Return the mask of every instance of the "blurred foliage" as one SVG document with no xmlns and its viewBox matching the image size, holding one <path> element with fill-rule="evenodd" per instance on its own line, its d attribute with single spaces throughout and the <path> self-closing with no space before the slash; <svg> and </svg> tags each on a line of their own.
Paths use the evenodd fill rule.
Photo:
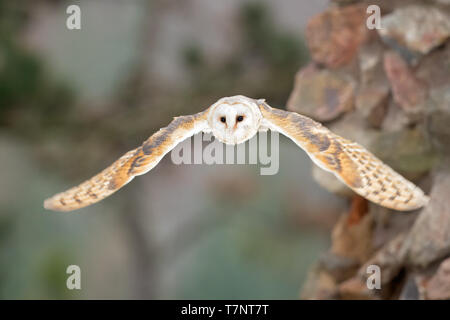
<svg viewBox="0 0 450 320">
<path fill-rule="evenodd" d="M 70 89 L 59 81 L 55 81 L 49 74 L 42 59 L 25 48 L 19 41 L 22 29 L 28 20 L 27 6 L 21 6 L 20 1 L 16 2 L 0 0 L 0 126 L 14 129 L 21 135 L 34 138 L 39 134 L 50 124 L 62 121 L 66 118 L 74 97 Z"/>
<path fill-rule="evenodd" d="M 71 293 L 77 293 L 77 290 L 73 291 L 67 290 L 66 283 L 68 275 L 64 272 L 70 264 L 71 258 L 67 251 L 62 249 L 54 249 L 43 256 L 42 260 L 37 268 L 38 272 L 36 279 L 40 280 L 40 287 L 44 289 L 38 294 L 49 297 L 66 299 L 72 296 Z"/>
<path fill-rule="evenodd" d="M 308 58 L 305 55 L 307 51 L 301 44 L 297 35 L 293 35 L 284 33 L 279 30 L 270 17 L 267 7 L 259 2 L 251 2 L 243 5 L 241 11 L 241 23 L 245 37 L 244 42 L 248 48 L 243 47 L 243 51 L 252 53 L 260 56 L 265 60 L 266 64 L 274 68 L 282 68 L 290 74 L 296 70 L 292 67 L 297 67 Z"/>
<path fill-rule="evenodd" d="M 306 271 L 318 257 L 317 252 L 325 249 L 328 245 L 322 234 L 304 228 L 300 229 L 286 218 L 282 194 L 286 191 L 280 187 L 275 193 L 269 188 L 261 192 L 258 197 L 242 205 L 237 205 L 228 201 L 215 211 L 223 211 L 223 216 L 228 216 L 229 220 L 218 224 L 199 244 L 200 247 L 195 247 L 192 257 L 183 273 L 183 278 L 179 280 L 181 289 L 175 298 L 186 299 L 283 299 L 297 296 L 300 284 L 306 279 Z M 202 287 L 201 291 L 197 290 L 199 282 Z"/>
<path fill-rule="evenodd" d="M 66 216 L 46 215 L 40 205 L 44 195 L 62 187 L 50 178 L 58 175 L 78 183 L 80 178 L 93 173 L 93 169 L 105 166 L 115 157 L 137 145 L 151 133 L 169 122 L 174 115 L 198 112 L 221 97 L 239 94 L 269 99 L 273 105 L 283 107 L 291 89 L 294 73 L 308 60 L 307 51 L 299 36 L 282 31 L 272 19 L 266 5 L 256 1 L 243 4 L 239 10 L 238 43 L 228 58 L 215 64 L 209 63 L 202 47 L 194 42 L 188 43 L 178 55 L 188 71 L 189 84 L 179 89 L 158 86 L 158 79 L 146 74 L 143 64 L 147 60 L 139 58 L 121 74 L 123 84 L 114 91 L 101 108 L 81 106 L 74 89 L 52 74 L 51 63 L 26 47 L 21 41 L 22 33 L 30 21 L 31 2 L 0 0 L 0 130 L 14 146 L 18 142 L 9 137 L 17 137 L 29 147 L 26 153 L 7 152 L 11 159 L 20 159 L 16 166 L 22 175 L 13 179 L 23 183 L 21 192 L 27 193 L 22 200 L 21 195 L 10 196 L 10 202 L 0 208 L 0 298 L 75 298 L 77 293 L 69 293 L 65 287 L 65 269 L 75 258 L 79 261 L 79 251 L 87 251 L 79 239 L 90 239 L 83 233 L 91 224 L 86 215 L 68 220 Z M 283 219 L 284 208 L 272 208 L 275 202 L 264 194 L 252 208 L 230 208 L 238 213 L 236 218 L 218 228 L 214 226 L 205 245 L 210 249 L 201 252 L 201 261 L 207 261 L 213 253 L 211 264 L 202 266 L 196 263 L 190 279 L 198 285 L 181 282 L 181 297 L 219 297 L 218 289 L 222 291 L 221 297 L 228 298 L 235 291 L 238 298 L 245 298 L 258 290 L 265 298 L 294 296 L 304 275 L 295 269 L 304 269 L 315 257 L 315 249 L 326 246 L 321 240 L 298 234 L 298 229 L 284 234 L 286 227 L 279 220 L 273 225 L 273 215 L 279 215 L 278 219 Z M 243 283 L 228 281 L 226 277 L 217 277 L 215 271 L 231 266 L 227 275 L 228 279 L 248 278 L 248 291 L 233 287 Z M 255 226 L 254 242 L 245 240 L 250 222 L 258 219 L 262 223 Z M 207 209 L 209 216 L 221 215 L 220 204 L 212 203 Z M 290 257 L 291 253 L 299 250 L 307 255 Z M 200 282 L 205 289 L 203 293 L 194 292 Z M 124 199 L 119 197 L 109 200 L 115 203 Z M 45 1 L 52 5 L 59 5 L 58 1 Z M 267 230 L 266 220 L 275 230 Z M 255 217 L 262 212 L 269 218 Z M 28 166 L 33 172 L 21 172 Z M 76 218 L 80 225 L 74 227 Z M 101 224 L 107 218 L 103 214 Z M 262 263 L 265 267 L 257 270 Z"/>
<path fill-rule="evenodd" d="M 283 106 L 289 93 L 296 70 L 308 60 L 307 50 L 298 35 L 294 35 L 281 31 L 271 18 L 266 5 L 260 2 L 249 2 L 242 5 L 238 19 L 241 37 L 240 41 L 231 57 L 218 66 L 211 66 L 207 64 L 201 48 L 192 43 L 186 46 L 182 57 L 185 64 L 191 72 L 192 86 L 189 90 L 189 95 L 200 96 L 214 96 L 218 97 L 242 94 L 257 98 L 263 97 L 269 99 L 275 105 Z"/>
</svg>

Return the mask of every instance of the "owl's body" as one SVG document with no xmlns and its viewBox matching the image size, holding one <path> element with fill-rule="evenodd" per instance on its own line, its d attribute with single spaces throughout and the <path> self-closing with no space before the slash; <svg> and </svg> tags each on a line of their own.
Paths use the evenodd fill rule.
<svg viewBox="0 0 450 320">
<path fill-rule="evenodd" d="M 323 169 L 334 173 L 336 177 L 357 193 L 371 201 L 386 207 L 398 210 L 412 210 L 425 206 L 429 199 L 422 190 L 396 172 L 358 144 L 340 137 L 310 118 L 294 113 L 270 107 L 263 99 L 257 100 L 242 96 L 224 97 L 204 111 L 193 115 L 177 117 L 166 127 L 155 133 L 138 148 L 128 152 L 107 168 L 92 178 L 75 187 L 46 200 L 44 204 L 44 208 L 60 211 L 71 211 L 97 202 L 110 195 L 132 180 L 136 176 L 146 173 L 158 164 L 160 160 L 180 142 L 200 132 L 211 133 L 221 142 L 233 145 L 245 142 L 250 139 L 259 131 L 273 130 L 284 134 L 305 150 L 315 164 Z"/>
</svg>

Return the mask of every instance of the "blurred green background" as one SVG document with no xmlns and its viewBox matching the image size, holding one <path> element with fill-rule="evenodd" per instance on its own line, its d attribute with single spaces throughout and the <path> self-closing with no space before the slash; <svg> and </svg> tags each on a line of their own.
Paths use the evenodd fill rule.
<svg viewBox="0 0 450 320">
<path fill-rule="evenodd" d="M 0 299 L 148 298 L 152 299 L 297 299 L 309 267 L 329 245 L 329 230 L 345 204 L 339 199 L 320 188 L 311 178 L 311 163 L 304 152 L 280 135 L 280 171 L 274 176 L 261 176 L 256 165 L 173 165 L 168 156 L 152 171 L 101 203 L 72 213 L 57 213 L 44 210 L 41 204 L 45 198 L 89 178 L 127 151 L 136 147 L 157 129 L 167 125 L 173 116 L 201 111 L 222 97 L 240 94 L 256 98 L 266 98 L 272 106 L 283 108 L 292 88 L 295 72 L 310 59 L 301 36 L 307 18 L 323 9 L 328 1 L 256 1 L 160 0 L 0 1 Z M 80 265 L 82 290 L 68 290 L 66 269 L 70 264 Z M 66 9 L 72 3 L 81 7 L 81 30 L 68 30 Z"/>
</svg>

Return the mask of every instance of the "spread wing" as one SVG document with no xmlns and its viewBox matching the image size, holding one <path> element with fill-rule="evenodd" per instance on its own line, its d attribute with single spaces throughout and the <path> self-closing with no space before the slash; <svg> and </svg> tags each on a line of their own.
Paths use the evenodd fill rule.
<svg viewBox="0 0 450 320">
<path fill-rule="evenodd" d="M 378 204 L 392 209 L 404 211 L 417 209 L 427 204 L 429 199 L 422 190 L 396 172 L 363 147 L 356 143 L 340 137 L 318 123 L 307 117 L 295 113 L 273 108 L 264 103 L 259 105 L 264 119 L 264 125 L 270 129 L 281 133 L 288 137 L 304 150 L 317 165 L 323 169 L 332 172 L 335 176 L 358 194 Z"/>
<path fill-rule="evenodd" d="M 57 211 L 69 211 L 81 208 L 97 202 L 112 194 L 129 182 L 136 176 L 146 173 L 157 165 L 161 159 L 179 143 L 187 138 L 208 128 L 207 118 L 206 120 L 207 110 L 198 114 L 185 116 L 177 117 L 166 127 L 161 129 L 150 137 L 139 147 L 126 153 L 111 165 L 95 176 L 77 186 L 56 195 L 44 201 L 44 208 Z"/>
</svg>

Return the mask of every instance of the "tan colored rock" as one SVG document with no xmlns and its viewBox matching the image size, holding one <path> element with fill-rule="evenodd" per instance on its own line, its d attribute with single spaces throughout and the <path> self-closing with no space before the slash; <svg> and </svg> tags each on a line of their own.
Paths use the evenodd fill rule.
<svg viewBox="0 0 450 320">
<path fill-rule="evenodd" d="M 369 210 L 374 214 L 376 225 L 374 229 L 373 244 L 375 248 L 380 249 L 386 246 L 389 242 L 393 240 L 401 234 L 409 232 L 416 219 L 418 215 L 418 212 L 410 212 L 407 214 L 399 214 L 399 212 L 395 210 L 390 209 L 371 203 L 370 202 Z"/>
<path fill-rule="evenodd" d="M 381 21 L 382 29 L 377 30 L 381 37 L 395 40 L 400 44 L 410 49 L 421 53 L 426 54 L 436 47 L 443 43 L 450 35 L 450 17 L 446 11 L 440 10 L 434 6 L 416 5 L 410 5 L 408 6 L 399 6 L 393 13 L 383 16 Z"/>
<path fill-rule="evenodd" d="M 376 293 L 378 291 L 369 289 L 365 281 L 358 277 L 354 277 L 340 284 L 338 288 L 340 297 L 341 299 L 360 300 L 374 300 L 379 299 Z"/>
<path fill-rule="evenodd" d="M 426 108 L 427 124 L 427 129 L 433 145 L 442 153 L 450 154 L 450 125 L 449 127 L 450 119 L 450 40 L 446 45 L 434 51 L 422 59 L 416 73 L 417 77 L 428 84 L 429 92 Z"/>
<path fill-rule="evenodd" d="M 433 181 L 433 186 L 430 195 L 430 202 L 422 211 L 416 220 L 407 238 L 408 247 L 407 260 L 408 264 L 419 267 L 425 267 L 432 263 L 438 259 L 450 254 L 450 216 L 449 212 L 450 204 L 450 173 L 447 168 L 439 170 L 435 175 Z"/>
<path fill-rule="evenodd" d="M 439 267 L 436 273 L 428 282 L 426 286 L 426 295 L 427 299 L 434 299 L 432 300 L 441 299 L 439 300 L 446 299 L 446 300 L 450 299 L 450 258 L 448 258 L 442 262 Z"/>
<path fill-rule="evenodd" d="M 450 86 L 450 40 L 443 47 L 436 50 L 427 55 L 422 58 L 420 63 L 417 68 L 416 73 L 416 77 L 427 84 L 430 89 L 445 87 Z"/>
<path fill-rule="evenodd" d="M 338 7 L 330 8 L 326 11 L 313 17 L 308 23 L 306 30 L 306 38 L 313 60 L 330 68 L 336 68 L 347 64 L 354 58 L 361 44 L 366 41 L 370 32 L 366 26 L 366 7 L 362 5 L 350 5 L 343 7 Z"/>
<path fill-rule="evenodd" d="M 450 123 L 450 40 L 446 45 L 432 52 L 428 56 L 424 57 L 417 71 L 417 76 L 428 84 L 429 88 L 429 97 L 426 108 L 427 118 L 427 129 L 434 146 L 443 153 L 450 154 L 450 130 L 449 121 Z"/>
<path fill-rule="evenodd" d="M 442 87 L 434 88 L 430 91 L 430 97 L 428 109 L 428 118 L 427 129 L 434 146 L 443 153 L 450 154 L 450 114 L 450 85 Z"/>
<path fill-rule="evenodd" d="M 408 117 L 404 110 L 398 106 L 391 98 L 389 100 L 385 117 L 381 126 L 382 131 L 387 132 L 395 132 L 404 130 L 408 126 L 413 123 L 412 118 Z"/>
<path fill-rule="evenodd" d="M 380 267 L 381 275 L 381 284 L 382 286 L 386 285 L 392 281 L 399 273 L 404 266 L 404 262 L 406 255 L 406 249 L 404 243 L 406 237 L 406 233 L 401 233 L 396 237 L 383 246 L 380 250 L 363 265 L 358 272 L 359 276 L 363 279 L 367 279 L 368 276 L 367 271 L 368 266 L 372 265 L 376 265 Z"/>
<path fill-rule="evenodd" d="M 407 64 L 400 55 L 394 52 L 386 52 L 384 58 L 384 68 L 392 88 L 394 99 L 394 101 L 408 113 L 417 113 L 423 110 L 425 101 L 427 97 L 427 89 L 425 84 L 417 78 Z"/>
<path fill-rule="evenodd" d="M 306 280 L 304 285 L 300 293 L 300 298 L 303 299 L 319 300 L 326 299 L 333 299 L 337 297 L 337 284 L 333 277 L 327 272 L 316 266 L 309 273 Z"/>
<path fill-rule="evenodd" d="M 358 55 L 358 61 L 360 73 L 360 80 L 361 84 L 367 84 L 377 82 L 381 76 L 382 77 L 385 78 L 383 73 L 382 66 L 384 50 L 384 47 L 380 41 L 374 41 L 363 44 L 360 49 Z"/>
<path fill-rule="evenodd" d="M 406 279 L 402 289 L 399 296 L 399 300 L 419 300 L 420 298 L 419 288 L 417 282 L 417 277 L 413 274 L 409 274 Z"/>
<path fill-rule="evenodd" d="M 328 121 L 336 118 L 343 113 L 352 109 L 354 96 L 354 85 L 350 78 L 341 75 L 325 69 L 319 69 L 313 64 L 311 64 L 298 72 L 296 76 L 294 88 L 288 100 L 287 105 L 288 109 L 305 115 L 313 118 L 319 121 Z"/>
<path fill-rule="evenodd" d="M 380 134 L 379 130 L 372 128 L 367 127 L 364 118 L 360 113 L 356 112 L 350 112 L 345 114 L 338 120 L 332 123 L 329 127 L 333 132 L 347 139 L 351 140 L 360 144 L 373 153 L 373 142 L 377 140 L 378 135 Z"/>
<path fill-rule="evenodd" d="M 387 85 L 379 84 L 375 84 L 373 85 L 365 85 L 360 88 L 356 97 L 355 102 L 356 109 L 360 112 L 369 124 L 374 127 L 379 128 L 382 124 L 387 112 L 388 101 L 389 93 L 389 89 Z"/>
<path fill-rule="evenodd" d="M 331 251 L 320 257 L 319 264 L 319 269 L 326 271 L 330 275 L 331 275 L 336 282 L 341 282 L 348 279 L 353 276 L 359 267 L 359 263 L 357 260 L 350 258 L 334 254 Z"/>
<path fill-rule="evenodd" d="M 370 213 L 367 212 L 367 201 L 359 196 L 355 196 L 349 213 L 340 217 L 332 232 L 332 241 L 331 252 L 336 255 L 356 260 L 360 264 L 364 263 L 369 258 L 373 252 L 372 241 L 372 233 L 374 224 L 373 217 Z"/>
<path fill-rule="evenodd" d="M 435 153 L 424 129 L 420 127 L 410 129 L 404 129 L 400 131 L 390 131 L 381 132 L 376 138 L 371 145 L 373 152 L 381 159 L 409 179 L 414 180 L 419 178 L 428 173 L 435 164 L 437 158 Z"/>
<path fill-rule="evenodd" d="M 384 120 L 387 111 L 388 101 L 390 90 L 388 82 L 383 69 L 383 46 L 377 41 L 375 41 L 362 47 L 359 53 L 360 84 L 355 96 L 355 106 L 357 111 L 361 113 L 369 125 L 379 128 Z"/>
</svg>

